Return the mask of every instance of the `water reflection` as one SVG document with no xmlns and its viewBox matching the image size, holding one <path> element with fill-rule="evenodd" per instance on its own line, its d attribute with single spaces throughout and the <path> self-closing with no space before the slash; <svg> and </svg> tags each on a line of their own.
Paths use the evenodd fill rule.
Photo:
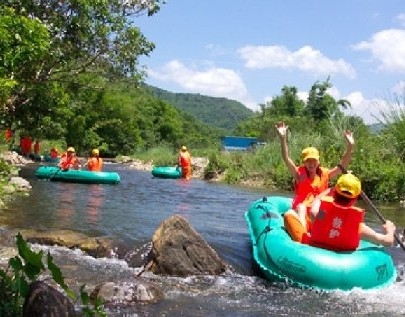
<svg viewBox="0 0 405 317">
<path fill-rule="evenodd" d="M 73 216 L 75 212 L 74 207 L 74 192 L 70 190 L 62 188 L 61 192 L 60 193 L 60 201 L 59 208 L 57 208 L 57 219 L 59 219 L 59 223 L 70 227 Z M 66 183 L 66 187 L 70 186 Z"/>
<path fill-rule="evenodd" d="M 87 219 L 89 223 L 94 225 L 100 221 L 101 213 L 101 206 L 102 208 L 104 202 L 105 188 L 103 185 L 95 184 L 91 184 L 88 188 L 87 192 L 88 198 L 87 206 L 86 211 Z"/>
<path fill-rule="evenodd" d="M 189 222 L 220 255 L 224 260 L 236 268 L 236 275 L 228 277 L 206 277 L 188 278 L 152 277 L 166 289 L 166 300 L 156 305 L 143 306 L 139 316 L 221 316 L 267 316 L 294 315 L 319 316 L 327 314 L 331 316 L 348 316 L 365 313 L 369 316 L 399 316 L 405 314 L 405 287 L 402 282 L 380 291 L 370 292 L 355 291 L 347 293 L 322 294 L 310 291 L 276 287 L 254 275 L 251 252 L 251 243 L 244 214 L 253 201 L 274 193 L 264 190 L 206 183 L 200 180 L 165 180 L 153 178 L 150 173 L 136 171 L 121 165 L 107 165 L 106 169 L 117 171 L 121 177 L 121 183 L 117 185 L 94 185 L 39 181 L 34 176 L 34 167 L 28 167 L 22 172 L 34 187 L 29 196 L 19 198 L 11 202 L 8 210 L 0 210 L 1 224 L 13 228 L 52 229 L 70 229 L 90 235 L 106 235 L 114 239 L 127 242 L 131 246 L 150 242 L 153 233 L 162 221 L 175 214 L 183 215 Z M 77 251 L 52 248 L 58 263 L 63 263 L 64 272 L 72 280 L 76 279 L 90 283 L 105 280 L 130 280 L 137 274 L 122 261 L 90 258 Z M 398 227 L 405 227 L 405 211 L 394 205 L 379 206 L 384 216 L 395 221 Z M 390 248 L 391 253 L 398 268 L 403 268 L 405 261 L 405 252 L 399 248 Z M 380 220 L 370 210 L 366 215 L 366 221 L 374 228 L 381 228 Z M 109 316 L 134 316 L 134 311 L 113 313 Z"/>
</svg>

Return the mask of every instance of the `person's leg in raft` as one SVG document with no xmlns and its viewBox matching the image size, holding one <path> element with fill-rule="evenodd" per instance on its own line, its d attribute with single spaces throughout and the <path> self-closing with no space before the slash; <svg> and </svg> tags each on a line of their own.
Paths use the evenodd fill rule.
<svg viewBox="0 0 405 317">
<path fill-rule="evenodd" d="M 293 240 L 298 242 L 302 242 L 303 236 L 307 233 L 306 226 L 301 221 L 297 213 L 293 210 L 288 210 L 284 215 L 284 225 L 287 231 Z"/>
</svg>

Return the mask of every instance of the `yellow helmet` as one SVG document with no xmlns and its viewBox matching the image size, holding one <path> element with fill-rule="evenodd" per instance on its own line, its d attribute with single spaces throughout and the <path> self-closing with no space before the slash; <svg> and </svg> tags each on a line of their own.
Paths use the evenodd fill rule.
<svg viewBox="0 0 405 317">
<path fill-rule="evenodd" d="M 319 161 L 319 151 L 314 147 L 308 147 L 303 150 L 302 151 L 302 159 L 304 162 L 308 159 L 315 159 Z"/>
<path fill-rule="evenodd" d="M 187 151 L 186 145 L 185 147 L 184 144 L 181 148 L 182 151 Z"/>
<path fill-rule="evenodd" d="M 341 175 L 337 181 L 335 188 L 338 194 L 348 198 L 355 198 L 359 196 L 362 190 L 361 189 L 361 183 L 359 179 L 354 175 L 350 173 L 345 174 Z"/>
<path fill-rule="evenodd" d="M 74 147 L 68 147 L 67 152 L 75 152 L 75 151 Z"/>
<path fill-rule="evenodd" d="M 98 157 L 99 153 L 99 150 L 97 149 L 93 149 L 92 151 L 92 155 L 97 155 Z"/>
</svg>

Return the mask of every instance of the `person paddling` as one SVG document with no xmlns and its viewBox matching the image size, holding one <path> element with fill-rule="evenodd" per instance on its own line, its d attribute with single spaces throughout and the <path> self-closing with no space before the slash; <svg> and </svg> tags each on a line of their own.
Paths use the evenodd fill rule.
<svg viewBox="0 0 405 317">
<path fill-rule="evenodd" d="M 60 162 L 58 165 L 62 170 L 77 169 L 75 170 L 79 169 L 79 163 L 77 158 L 76 155 L 75 149 L 72 147 L 68 147 L 67 151 L 66 152 L 62 154 Z"/>
<path fill-rule="evenodd" d="M 295 241 L 310 245 L 335 251 L 351 251 L 356 250 L 359 245 L 360 239 L 365 240 L 388 247 L 393 245 L 395 241 L 395 233 L 396 227 L 392 222 L 388 220 L 382 225 L 384 233 L 378 233 L 364 223 L 365 210 L 354 206 L 357 200 L 362 191 L 360 181 L 354 174 L 348 173 L 340 176 L 335 186 L 326 190 L 315 198 L 310 209 L 310 215 L 312 219 L 311 231 L 307 230 L 306 222 L 302 223 L 296 212 L 290 210 L 285 213 L 284 218 L 284 222 L 286 230 Z"/>
<path fill-rule="evenodd" d="M 91 171 L 97 172 L 102 171 L 103 163 L 103 159 L 99 157 L 99 150 L 97 149 L 93 149 L 91 153 L 91 157 L 88 159 L 87 164 L 88 170 Z"/>
</svg>

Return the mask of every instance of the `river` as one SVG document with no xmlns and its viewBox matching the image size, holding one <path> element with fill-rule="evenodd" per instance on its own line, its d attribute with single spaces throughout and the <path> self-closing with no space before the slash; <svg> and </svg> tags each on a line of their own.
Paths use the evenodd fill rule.
<svg viewBox="0 0 405 317">
<path fill-rule="evenodd" d="M 8 210 L 0 210 L 0 219 L 3 229 L 70 229 L 92 236 L 107 236 L 113 239 L 123 241 L 129 246 L 143 247 L 149 243 L 154 232 L 162 221 L 175 214 L 184 216 L 189 222 L 218 253 L 220 257 L 235 268 L 236 273 L 226 276 L 205 276 L 185 278 L 150 276 L 164 288 L 165 299 L 158 304 L 140 305 L 132 308 L 108 310 L 108 315 L 117 317 L 146 316 L 291 316 L 405 316 L 405 284 L 402 279 L 405 261 L 405 251 L 395 246 L 389 249 L 401 277 L 395 284 L 381 290 L 366 291 L 358 290 L 347 292 L 323 292 L 293 288 L 282 284 L 272 284 L 256 275 L 252 267 L 251 243 L 244 214 L 252 202 L 264 196 L 283 193 L 271 193 L 264 190 L 210 183 L 195 179 L 188 181 L 153 178 L 149 172 L 138 171 L 124 165 L 114 164 L 105 164 L 105 171 L 117 171 L 121 177 L 121 183 L 117 185 L 92 185 L 63 183 L 36 179 L 34 175 L 36 164 L 22 168 L 20 175 L 30 181 L 32 188 L 29 196 L 16 198 L 8 203 Z M 137 268 L 129 268 L 124 261 L 113 259 L 95 259 L 85 255 L 81 252 L 58 247 L 50 247 L 51 252 L 67 278 L 91 284 L 100 281 L 109 280 L 130 282 L 137 273 Z M 395 205 L 377 205 L 387 219 L 394 220 L 399 228 L 405 228 L 405 210 Z M 371 210 L 367 216 L 367 223 L 374 228 L 380 228 L 378 219 Z"/>
</svg>

